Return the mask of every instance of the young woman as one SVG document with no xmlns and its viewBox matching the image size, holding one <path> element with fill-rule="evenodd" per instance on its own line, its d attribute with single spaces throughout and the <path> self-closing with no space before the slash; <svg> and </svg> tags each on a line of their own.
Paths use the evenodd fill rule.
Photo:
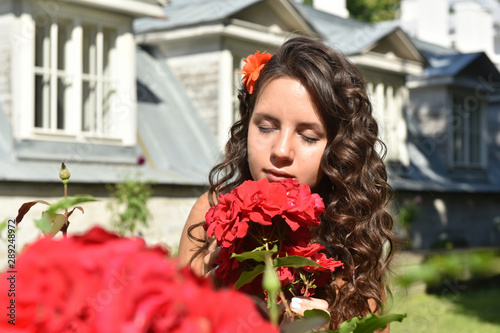
<svg viewBox="0 0 500 333">
<path fill-rule="evenodd" d="M 179 257 L 180 265 L 190 265 L 195 272 L 212 276 L 214 271 L 213 263 L 219 254 L 215 242 L 207 237 L 202 226 L 206 212 L 214 205 L 219 194 L 227 193 L 246 180 L 259 180 L 266 178 L 273 182 L 293 177 L 322 196 L 326 209 L 321 218 L 321 223 L 314 236 L 314 241 L 323 244 L 327 255 L 344 263 L 344 269 L 335 270 L 330 283 L 319 298 L 294 298 L 291 303 L 293 311 L 299 314 L 310 308 L 320 308 L 330 312 L 332 319 L 329 327 L 335 328 L 342 322 L 355 316 L 363 316 L 370 312 L 380 312 L 386 293 L 385 274 L 392 256 L 392 245 L 395 239 L 391 230 L 393 221 L 386 209 L 390 191 L 383 159 L 385 147 L 378 137 L 378 126 L 372 115 L 372 107 L 366 92 L 365 82 L 359 70 L 345 58 L 321 42 L 301 37 L 287 40 L 273 56 L 257 53 L 247 64 L 253 72 L 245 75 L 244 84 L 239 94 L 241 118 L 232 127 L 223 162 L 214 167 L 210 174 L 210 187 L 208 192 L 198 199 L 189 216 L 181 238 Z"/>
</svg>

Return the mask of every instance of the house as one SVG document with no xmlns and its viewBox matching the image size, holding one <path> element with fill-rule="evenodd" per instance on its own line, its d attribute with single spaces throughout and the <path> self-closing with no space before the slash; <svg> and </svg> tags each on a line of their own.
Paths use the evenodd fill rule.
<svg viewBox="0 0 500 333">
<path fill-rule="evenodd" d="M 166 1 L 146 0 L 131 0 L 124 2 L 69 0 L 61 1 L 30 0 L 3 1 L 0 7 L 0 32 L 3 41 L 0 54 L 3 64 L 0 75 L 0 209 L 4 218 L 14 219 L 22 202 L 38 199 L 54 202 L 64 195 L 58 174 L 61 162 L 65 160 L 71 174 L 68 194 L 90 194 L 99 198 L 97 202 L 84 204 L 85 216 L 73 214 L 69 232 L 84 230 L 96 223 L 108 225 L 110 218 L 106 205 L 108 194 L 105 185 L 120 182 L 128 175 L 132 177 L 140 173 L 143 179 L 151 179 L 156 183 L 154 197 L 150 199 L 151 227 L 144 235 L 148 241 L 163 242 L 175 246 L 187 214 L 194 201 L 205 189 L 209 168 L 218 157 L 219 149 L 213 136 L 198 114 L 170 69 L 145 50 L 137 47 L 132 29 L 133 20 L 139 17 L 163 17 Z M 19 246 L 40 234 L 31 222 L 45 209 L 37 204 L 19 227 Z"/>
<path fill-rule="evenodd" d="M 140 172 L 145 178 L 156 180 L 155 195 L 150 201 L 151 227 L 144 235 L 149 242 L 164 241 L 174 247 L 193 200 L 206 189 L 208 172 L 219 156 L 231 125 L 237 117 L 237 90 L 240 84 L 239 70 L 245 57 L 256 50 L 272 52 L 287 38 L 297 35 L 321 38 L 346 55 L 360 67 L 367 79 L 375 114 L 388 149 L 386 160 L 395 194 L 394 213 L 403 201 L 418 196 L 423 198 L 420 213 L 411 230 L 412 244 L 417 248 L 428 248 L 446 241 L 456 245 L 485 246 L 500 244 L 500 231 L 495 219 L 500 213 L 500 162 L 500 126 L 498 88 L 499 73 L 485 52 L 461 53 L 451 48 L 420 40 L 408 33 L 396 22 L 370 24 L 349 19 L 341 0 L 332 8 L 329 1 L 314 2 L 320 7 L 312 7 L 290 0 L 172 0 L 168 3 L 150 0 L 130 0 L 124 4 L 95 0 L 25 0 L 7 2 L 0 6 L 0 32 L 7 40 L 0 52 L 5 64 L 0 75 L 0 208 L 6 217 L 13 218 L 22 202 L 38 199 L 53 201 L 63 194 L 58 175 L 60 161 L 66 160 L 71 172 L 69 194 L 94 194 L 100 202 L 85 204 L 85 216 L 74 216 L 71 231 L 85 230 L 92 223 L 105 223 L 110 217 L 106 209 L 106 184 L 120 182 L 124 174 Z M 35 236 L 33 226 L 27 223 L 18 230 L 28 239 Z M 29 213 L 33 217 L 41 212 L 41 207 Z"/>
<path fill-rule="evenodd" d="M 158 51 L 159 55 L 172 69 L 220 144 L 226 141 L 228 128 L 236 116 L 236 94 L 240 78 L 237 74 L 245 56 L 257 50 L 272 52 L 285 39 L 298 34 L 321 38 L 346 55 L 361 68 L 367 79 L 376 117 L 382 129 L 382 137 L 388 147 L 386 162 L 390 173 L 390 182 L 395 191 L 394 213 L 405 200 L 418 196 L 423 198 L 419 215 L 410 233 L 414 248 L 427 248 L 440 245 L 444 241 L 459 245 L 482 246 L 499 244 L 500 236 L 495 217 L 500 216 L 498 170 L 499 143 L 498 90 L 496 86 L 498 71 L 485 53 L 461 53 L 451 48 L 420 40 L 405 32 L 399 23 L 370 24 L 347 18 L 341 6 L 329 11 L 327 2 L 320 3 L 321 10 L 303 4 L 299 1 L 273 0 L 206 1 L 202 0 L 172 1 L 165 9 L 165 14 L 170 20 L 145 18 L 136 20 L 134 26 L 138 43 Z M 474 230 L 470 228 L 470 221 L 474 221 Z"/>
</svg>

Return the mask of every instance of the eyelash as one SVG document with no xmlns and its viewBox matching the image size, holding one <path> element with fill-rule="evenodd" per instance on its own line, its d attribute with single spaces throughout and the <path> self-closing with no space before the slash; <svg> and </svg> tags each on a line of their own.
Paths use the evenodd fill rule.
<svg viewBox="0 0 500 333">
<path fill-rule="evenodd" d="M 312 144 L 310 145 L 317 143 L 319 140 L 320 139 L 312 138 L 302 135 L 300 135 L 303 141 L 307 144 Z"/>
<path fill-rule="evenodd" d="M 265 127 L 259 126 L 258 128 L 261 133 L 268 133 L 272 131 L 273 130 L 275 129 L 271 127 Z"/>
<path fill-rule="evenodd" d="M 319 140 L 320 139 L 312 138 L 308 137 L 301 134 L 300 136 L 303 142 L 310 145 L 317 143 Z M 258 128 L 261 133 L 266 134 L 271 132 L 276 129 L 269 127 L 265 127 L 259 126 Z"/>
</svg>

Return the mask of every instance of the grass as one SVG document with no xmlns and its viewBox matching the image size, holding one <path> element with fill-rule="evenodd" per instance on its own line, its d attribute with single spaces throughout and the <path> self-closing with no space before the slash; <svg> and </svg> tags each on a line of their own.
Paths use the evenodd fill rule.
<svg viewBox="0 0 500 333">
<path fill-rule="evenodd" d="M 449 332 L 484 333 L 500 333 L 500 285 L 491 285 L 487 287 L 465 285 L 457 280 L 450 278 L 442 281 L 441 286 L 432 294 L 426 293 L 424 283 L 412 284 L 409 288 L 393 287 L 393 297 L 392 302 L 388 304 L 388 313 L 407 313 L 407 318 L 401 323 L 391 323 L 391 333 L 445 333 Z M 419 263 L 410 258 L 410 265 L 418 265 Z"/>
<path fill-rule="evenodd" d="M 430 295 L 423 292 L 411 295 L 407 295 L 401 291 L 397 292 L 394 298 L 392 308 L 389 312 L 398 313 L 407 313 L 407 318 L 401 323 L 395 323 L 391 325 L 391 333 L 397 333 L 408 332 L 415 333 L 462 332 L 472 333 L 476 332 L 485 333 L 500 333 L 500 286 L 492 289 L 488 289 L 466 292 L 468 291 L 460 292 L 449 291 L 443 295 Z"/>
</svg>

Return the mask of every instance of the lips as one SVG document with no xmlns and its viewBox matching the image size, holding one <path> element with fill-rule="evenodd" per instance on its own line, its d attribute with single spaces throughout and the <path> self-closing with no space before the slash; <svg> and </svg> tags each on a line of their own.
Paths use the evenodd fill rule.
<svg viewBox="0 0 500 333">
<path fill-rule="evenodd" d="M 269 181 L 274 182 L 284 181 L 286 179 L 291 179 L 295 178 L 294 176 L 282 171 L 276 170 L 264 170 L 264 172 L 266 175 Z"/>
</svg>

